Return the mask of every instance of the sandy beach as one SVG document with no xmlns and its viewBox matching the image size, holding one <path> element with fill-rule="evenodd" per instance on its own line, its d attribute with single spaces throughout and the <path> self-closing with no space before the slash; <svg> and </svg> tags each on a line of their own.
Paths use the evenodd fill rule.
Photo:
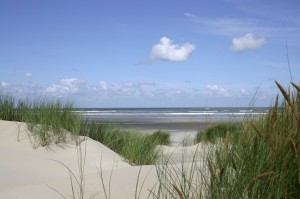
<svg viewBox="0 0 300 199">
<path fill-rule="evenodd" d="M 78 162 L 80 157 L 78 154 L 78 146 L 76 146 L 74 140 L 69 140 L 65 145 L 59 145 L 51 144 L 47 147 L 42 147 L 34 148 L 27 129 L 24 123 L 4 121 L 0 120 L 0 131 L 1 135 L 0 144 L 0 198 L 28 198 L 32 199 L 37 198 L 52 198 L 71 197 L 72 193 L 70 174 L 69 170 L 73 172 L 78 181 L 80 177 Z M 84 173 L 84 198 L 117 198 L 133 198 L 138 194 L 140 198 L 147 198 L 149 191 L 153 189 L 157 182 L 157 173 L 154 165 L 142 166 L 133 166 L 127 163 L 126 160 L 100 143 L 93 140 L 87 137 L 81 137 L 82 141 L 80 147 L 85 152 Z M 186 158 L 192 157 L 196 150 L 200 151 L 206 147 L 203 145 L 197 145 L 188 147 L 171 146 L 173 147 L 162 146 L 158 148 L 166 155 L 171 157 L 172 163 L 176 164 L 182 162 L 183 152 Z M 72 180 L 76 195 L 79 189 L 73 176 Z"/>
</svg>

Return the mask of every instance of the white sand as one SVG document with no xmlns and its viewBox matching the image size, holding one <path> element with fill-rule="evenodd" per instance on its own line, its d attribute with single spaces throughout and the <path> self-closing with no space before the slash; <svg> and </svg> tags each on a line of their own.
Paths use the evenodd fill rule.
<svg viewBox="0 0 300 199">
<path fill-rule="evenodd" d="M 57 192 L 66 197 L 72 195 L 69 172 L 65 166 L 67 166 L 75 175 L 79 180 L 78 153 L 78 148 L 72 141 L 62 147 L 52 144 L 48 147 L 39 147 L 34 149 L 28 135 L 29 133 L 24 123 L 0 121 L 0 198 L 28 198 L 32 199 L 39 198 L 62 198 Z M 84 192 L 84 198 L 105 198 L 105 194 L 102 183 L 99 171 L 102 171 L 104 184 L 107 196 L 110 198 L 134 198 L 135 193 L 141 192 L 140 198 L 147 198 L 149 192 L 157 182 L 156 170 L 155 166 L 130 166 L 123 158 L 100 143 L 88 138 L 80 137 L 85 140 L 81 143 L 82 150 L 86 152 L 86 157 L 84 169 L 84 177 L 85 181 Z M 185 153 L 185 157 L 193 157 L 186 154 L 194 154 L 197 149 L 203 148 L 203 146 L 193 146 L 188 148 L 176 147 L 160 147 L 165 155 L 172 155 L 172 161 L 177 162 L 182 161 L 183 153 Z M 75 190 L 77 195 L 78 186 L 74 185 Z M 16 140 L 19 132 L 20 139 Z M 74 177 L 72 182 L 76 184 Z M 135 189 L 138 181 L 138 189 Z"/>
</svg>

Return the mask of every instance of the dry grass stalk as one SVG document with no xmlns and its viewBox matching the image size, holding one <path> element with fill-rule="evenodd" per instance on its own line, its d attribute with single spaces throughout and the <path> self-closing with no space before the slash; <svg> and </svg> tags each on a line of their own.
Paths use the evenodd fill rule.
<svg viewBox="0 0 300 199">
<path fill-rule="evenodd" d="M 264 178 L 271 176 L 274 176 L 275 173 L 272 171 L 268 172 L 267 172 L 260 174 L 251 180 L 250 186 L 252 186 L 256 181 L 261 180 Z"/>
<path fill-rule="evenodd" d="M 257 136 L 258 134 L 260 138 L 263 138 L 263 136 L 256 126 L 253 124 L 252 125 L 252 126 L 257 134 Z"/>
<path fill-rule="evenodd" d="M 184 199 L 184 195 L 183 194 L 181 190 L 180 192 L 180 189 L 174 184 L 172 184 L 172 186 L 178 195 L 180 199 Z"/>
<path fill-rule="evenodd" d="M 229 132 L 226 136 L 225 147 L 225 154 L 226 162 L 228 160 L 229 152 Z"/>
<path fill-rule="evenodd" d="M 272 124 L 271 119 L 272 112 L 269 110 L 266 116 L 265 122 L 266 120 L 264 130 L 265 132 L 269 132 L 270 128 L 270 124 Z"/>
<path fill-rule="evenodd" d="M 220 169 L 221 171 L 222 167 L 221 159 L 219 151 L 216 151 L 217 165 L 218 163 L 219 171 Z"/>
<path fill-rule="evenodd" d="M 272 116 L 272 120 L 273 124 L 277 119 L 278 109 L 278 94 L 276 97 L 275 104 L 273 108 Z"/>
<path fill-rule="evenodd" d="M 272 171 L 268 172 L 266 172 L 261 174 L 257 176 L 253 179 L 255 181 L 260 180 L 268 176 L 273 176 L 275 173 Z"/>
<path fill-rule="evenodd" d="M 225 165 L 223 168 L 222 163 L 219 151 L 216 151 L 217 163 L 220 171 L 219 176 L 219 178 L 221 181 L 225 170 Z"/>
<path fill-rule="evenodd" d="M 300 92 L 300 86 L 296 85 L 295 83 L 291 82 L 291 83 L 294 87 L 294 89 L 295 87 L 297 91 Z"/>
<path fill-rule="evenodd" d="M 282 86 L 276 81 L 275 82 L 276 84 L 279 89 L 283 95 L 286 101 L 289 105 L 291 108 L 292 106 L 292 104 L 290 98 L 288 94 Z"/>
<path fill-rule="evenodd" d="M 290 140 L 290 145 L 293 153 L 296 158 L 298 158 L 297 148 L 295 143 L 291 138 Z"/>
<path fill-rule="evenodd" d="M 213 167 L 212 160 L 211 162 L 210 158 L 208 158 L 208 167 L 211 175 L 212 181 L 213 182 L 216 178 L 216 177 Z"/>
</svg>

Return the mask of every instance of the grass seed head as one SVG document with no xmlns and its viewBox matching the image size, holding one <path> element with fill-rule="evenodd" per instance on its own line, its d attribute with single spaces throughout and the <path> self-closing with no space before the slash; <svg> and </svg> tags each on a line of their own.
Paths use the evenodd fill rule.
<svg viewBox="0 0 300 199">
<path fill-rule="evenodd" d="M 282 86 L 276 81 L 275 82 L 276 84 L 279 89 L 283 95 L 286 101 L 289 105 L 291 108 L 292 105 L 289 94 L 288 94 Z"/>
</svg>

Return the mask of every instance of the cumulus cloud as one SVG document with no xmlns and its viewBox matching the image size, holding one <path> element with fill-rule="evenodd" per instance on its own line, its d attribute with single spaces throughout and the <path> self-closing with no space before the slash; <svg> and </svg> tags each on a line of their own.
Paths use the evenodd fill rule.
<svg viewBox="0 0 300 199">
<path fill-rule="evenodd" d="M 252 33 L 248 33 L 241 37 L 235 37 L 232 39 L 232 43 L 231 50 L 238 52 L 241 52 L 249 50 L 254 50 L 260 48 L 265 44 L 266 44 L 266 39 L 263 37 L 259 38 L 255 38 L 253 34 Z"/>
<path fill-rule="evenodd" d="M 240 96 L 249 96 L 250 94 L 248 90 L 244 88 L 243 88 L 241 89 L 240 90 Z"/>
<path fill-rule="evenodd" d="M 151 51 L 151 55 L 150 55 L 152 60 L 158 59 L 162 60 L 173 61 L 183 61 L 187 60 L 195 49 L 196 48 L 194 44 L 188 43 L 186 43 L 182 45 L 174 44 L 172 40 L 166 37 L 162 37 L 159 43 L 153 46 Z"/>
<path fill-rule="evenodd" d="M 217 85 L 207 85 L 207 89 L 208 89 L 211 95 L 220 95 L 225 97 L 229 97 L 230 95 L 227 89 L 221 87 Z"/>
<path fill-rule="evenodd" d="M 32 78 L 33 74 L 32 76 L 32 73 L 28 72 L 29 73 L 25 73 L 24 76 L 29 79 Z"/>
<path fill-rule="evenodd" d="M 91 84 L 84 80 L 76 78 L 66 78 L 68 79 L 63 79 L 58 82 L 51 85 L 43 89 L 44 93 L 52 94 L 60 96 L 67 95 L 75 95 L 79 96 L 78 93 L 82 96 L 93 96 L 98 98 L 113 97 L 119 97 L 130 96 L 132 97 L 138 95 L 143 95 L 146 90 L 156 86 L 156 83 L 151 81 L 126 82 L 119 82 L 115 83 L 102 80 L 95 84 Z"/>
<path fill-rule="evenodd" d="M 109 84 L 105 81 L 100 81 L 99 85 L 102 90 L 108 90 L 109 88 Z"/>
<path fill-rule="evenodd" d="M 59 82 L 63 85 L 70 86 L 79 85 L 83 85 L 87 83 L 85 82 L 87 81 L 76 78 L 72 78 L 68 79 L 63 79 Z"/>
<path fill-rule="evenodd" d="M 7 87 L 9 84 L 6 82 L 1 82 L 3 81 L 0 82 L 1 84 L 0 83 L 1 87 Z"/>
<path fill-rule="evenodd" d="M 145 81 L 131 82 L 127 82 L 111 83 L 104 81 L 100 81 L 99 83 L 92 87 L 93 92 L 98 92 L 102 94 L 102 95 L 117 96 L 126 96 L 133 95 L 137 94 L 144 95 L 145 91 L 144 87 L 145 88 L 150 89 L 150 87 L 155 87 L 156 85 L 156 83 L 151 81 Z"/>
<path fill-rule="evenodd" d="M 55 84 L 53 84 L 45 89 L 45 92 L 51 93 L 55 93 L 59 92 L 64 93 L 72 93 L 74 94 L 84 90 L 82 87 L 87 83 L 85 82 L 87 81 L 76 78 L 72 78 L 68 79 L 62 79 L 59 83 Z"/>
</svg>

